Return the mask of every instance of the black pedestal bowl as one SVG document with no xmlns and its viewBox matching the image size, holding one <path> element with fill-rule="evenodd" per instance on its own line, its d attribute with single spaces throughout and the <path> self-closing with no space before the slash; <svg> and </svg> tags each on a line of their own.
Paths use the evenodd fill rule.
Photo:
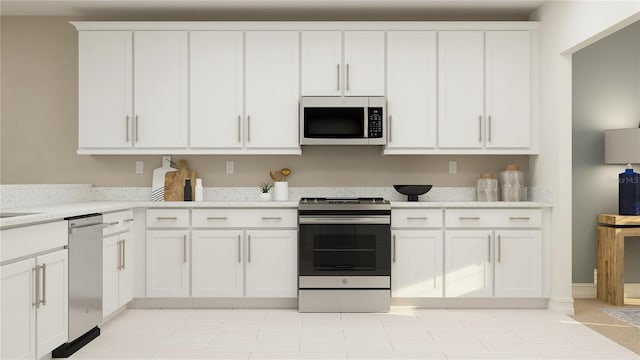
<svg viewBox="0 0 640 360">
<path fill-rule="evenodd" d="M 408 196 L 408 201 L 418 201 L 418 196 L 426 193 L 432 189 L 432 185 L 393 185 L 394 189 L 400 193 Z"/>
</svg>

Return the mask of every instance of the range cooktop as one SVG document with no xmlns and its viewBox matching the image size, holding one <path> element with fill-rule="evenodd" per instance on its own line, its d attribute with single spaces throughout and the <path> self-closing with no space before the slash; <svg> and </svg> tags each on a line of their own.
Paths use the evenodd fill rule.
<svg viewBox="0 0 640 360">
<path fill-rule="evenodd" d="M 345 204 L 389 204 L 390 202 L 380 197 L 372 197 L 350 198 L 305 198 L 301 198 L 300 203 L 305 204 L 338 204 L 336 205 Z"/>
<path fill-rule="evenodd" d="M 304 197 L 299 201 L 299 210 L 390 210 L 390 202 L 380 197 L 343 198 L 324 198 L 316 197 L 318 198 Z"/>
</svg>

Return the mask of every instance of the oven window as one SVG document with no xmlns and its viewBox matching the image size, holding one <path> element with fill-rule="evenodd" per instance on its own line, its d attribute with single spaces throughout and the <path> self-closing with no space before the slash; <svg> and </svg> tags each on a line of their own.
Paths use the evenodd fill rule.
<svg viewBox="0 0 640 360">
<path fill-rule="evenodd" d="M 330 108 L 308 107 L 304 109 L 304 138 L 365 138 L 365 126 L 364 109 L 361 107 L 346 107 Z"/>
<path fill-rule="evenodd" d="M 318 225 L 301 224 L 300 229 L 300 242 L 299 246 L 300 256 L 300 275 L 390 275 L 390 231 L 389 225 L 364 225 L 342 224 L 330 225 L 324 224 Z"/>
</svg>

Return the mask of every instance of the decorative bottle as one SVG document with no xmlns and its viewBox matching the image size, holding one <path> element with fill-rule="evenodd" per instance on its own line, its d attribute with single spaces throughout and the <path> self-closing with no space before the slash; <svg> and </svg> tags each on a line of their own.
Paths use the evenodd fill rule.
<svg viewBox="0 0 640 360">
<path fill-rule="evenodd" d="M 625 172 L 619 174 L 619 215 L 640 215 L 640 174 L 634 172 L 631 164 L 627 164 Z"/>
<path fill-rule="evenodd" d="M 507 165 L 505 171 L 500 172 L 500 177 L 501 195 L 502 201 L 524 201 L 525 199 L 524 176 L 522 172 L 518 170 L 517 165 Z"/>
<path fill-rule="evenodd" d="M 480 177 L 477 181 L 476 192 L 478 201 L 498 201 L 498 180 L 494 178 L 492 173 L 481 173 Z"/>
<path fill-rule="evenodd" d="M 190 178 L 186 178 L 185 180 L 184 191 L 184 201 L 193 201 L 192 194 L 192 189 L 191 180 Z"/>
<path fill-rule="evenodd" d="M 203 201 L 203 189 L 202 180 L 201 178 L 197 178 L 196 180 L 195 191 L 195 201 L 199 202 L 202 201 Z"/>
</svg>

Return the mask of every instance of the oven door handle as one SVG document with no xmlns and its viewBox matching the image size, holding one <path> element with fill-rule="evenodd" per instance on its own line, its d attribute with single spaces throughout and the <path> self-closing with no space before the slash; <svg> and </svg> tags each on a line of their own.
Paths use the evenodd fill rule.
<svg viewBox="0 0 640 360">
<path fill-rule="evenodd" d="M 369 216 L 346 217 L 330 216 L 299 216 L 299 224 L 325 224 L 329 225 L 338 224 L 390 224 L 390 216 L 386 215 L 371 215 Z"/>
</svg>

